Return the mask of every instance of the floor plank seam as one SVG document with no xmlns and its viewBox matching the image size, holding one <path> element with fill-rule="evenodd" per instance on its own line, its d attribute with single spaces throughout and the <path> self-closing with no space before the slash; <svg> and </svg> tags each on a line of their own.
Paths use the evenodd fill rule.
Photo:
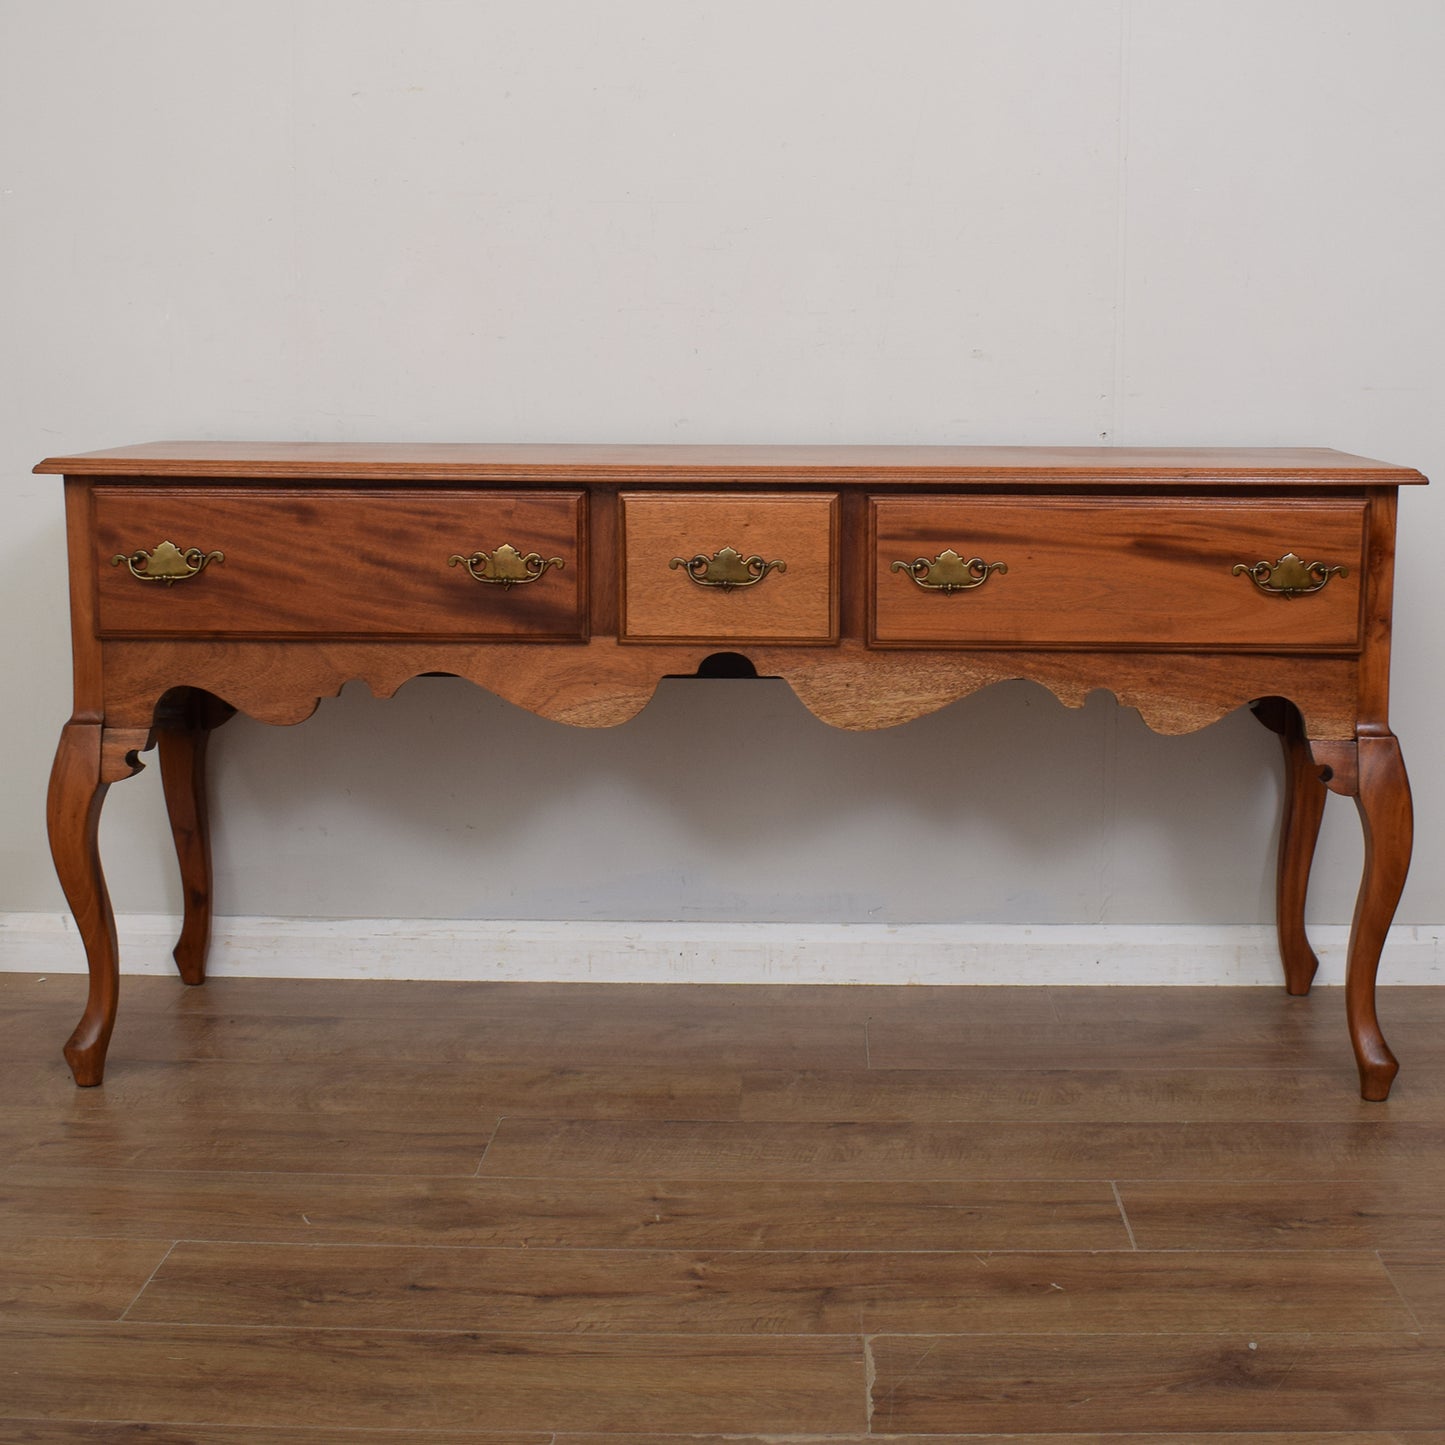
<svg viewBox="0 0 1445 1445">
<path fill-rule="evenodd" d="M 864 1372 L 865 1433 L 873 1435 L 874 1401 L 874 1393 L 877 1377 L 877 1371 L 871 1336 L 865 1333 L 861 1336 L 863 1356 Z"/>
<path fill-rule="evenodd" d="M 1422 1324 L 1418 1314 L 1400 1286 L 1384 1257 L 1384 1251 L 1376 1249 L 1374 1254 L 1391 1286 L 1399 1300 L 1414 1324 L 1417 1331 L 1424 1332 L 1425 1328 Z"/>
<path fill-rule="evenodd" d="M 676 1340 L 692 1344 L 706 1340 L 809 1341 L 848 1341 L 857 1338 L 856 1330 L 848 1328 L 820 1331 L 793 1329 L 773 1332 L 716 1328 L 689 1331 L 672 1328 L 649 1331 L 634 1327 L 620 1330 L 597 1328 L 531 1328 L 515 1325 L 491 1329 L 475 1325 L 390 1325 L 240 1322 L 183 1319 L 103 1320 L 60 1317 L 0 1318 L 0 1330 L 22 1331 L 58 1323 L 91 1334 L 113 1335 L 119 1327 L 152 1333 L 176 1332 L 223 1332 L 242 1336 L 269 1335 L 400 1337 L 452 1337 L 476 1340 L 544 1339 L 558 1341 L 607 1342 Z M 891 1338 L 999 1338 L 998 1331 L 946 1331 L 933 1328 L 919 1331 L 887 1330 Z M 1088 1338 L 1156 1336 L 1164 1331 L 1094 1331 Z M 1009 1338 L 1057 1338 L 1061 1331 L 1006 1331 Z M 1185 1337 L 1211 1338 L 1231 1333 L 1224 1330 L 1166 1332 Z M 1353 1332 L 1334 1330 L 1330 1334 L 1343 1337 L 1356 1333 L 1379 1336 L 1380 1331 Z"/>
<path fill-rule="evenodd" d="M 1139 1247 L 1131 1224 L 1121 1196 L 1117 1181 L 1109 1180 L 1110 1185 L 1132 1250 L 1138 1251 Z"/>
<path fill-rule="evenodd" d="M 116 1323 L 135 1323 L 126 1319 L 129 1314 L 174 1251 L 179 1241 L 173 1240 L 148 1277 L 126 1307 L 117 1318 Z"/>
<path fill-rule="evenodd" d="M 1057 990 L 1051 987 L 1045 990 L 1045 1001 L 1047 1002 L 1050 1014 L 1054 1023 L 1067 1028 L 1068 1020 L 1062 1015 L 1059 1005 L 1059 1000 Z"/>
<path fill-rule="evenodd" d="M 477 1166 L 470 1177 L 474 1179 L 480 1178 L 486 1158 L 503 1124 L 508 1116 L 501 1116 L 497 1120 L 479 1159 Z"/>
</svg>

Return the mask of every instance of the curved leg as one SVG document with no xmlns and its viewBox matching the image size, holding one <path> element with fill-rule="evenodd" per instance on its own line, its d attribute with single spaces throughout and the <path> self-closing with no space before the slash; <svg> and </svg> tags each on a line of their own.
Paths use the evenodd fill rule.
<svg viewBox="0 0 1445 1445">
<path fill-rule="evenodd" d="M 182 981 L 193 985 L 203 983 L 211 929 L 212 870 L 205 775 L 207 746 L 213 726 L 225 719 L 198 699 L 160 713 L 156 734 L 161 778 L 182 881 L 183 897 L 183 921 L 174 956 Z"/>
<path fill-rule="evenodd" d="M 1305 906 L 1310 872 L 1328 791 L 1320 776 L 1321 766 L 1311 754 L 1298 708 L 1282 698 L 1264 699 L 1253 708 L 1257 718 L 1280 737 L 1285 760 L 1285 788 L 1277 867 L 1276 917 L 1279 946 L 1288 994 L 1307 995 L 1319 962 L 1308 941 L 1305 925 Z"/>
<path fill-rule="evenodd" d="M 1399 743 L 1389 732 L 1358 737 L 1358 775 L 1355 794 L 1364 836 L 1364 870 L 1351 929 L 1346 982 L 1346 1005 L 1349 1028 L 1360 1072 L 1362 1095 L 1367 1100 L 1384 1100 L 1399 1067 L 1380 1030 L 1375 1007 L 1375 982 L 1381 950 L 1405 881 L 1412 849 L 1413 819 L 1411 795 Z"/>
<path fill-rule="evenodd" d="M 89 992 L 85 1011 L 63 1051 L 78 1085 L 89 1086 L 101 1083 L 105 1056 L 114 1023 L 118 990 L 118 951 L 114 920 L 98 849 L 98 832 L 101 810 L 110 780 L 103 775 L 103 728 L 98 724 L 71 722 L 63 728 L 51 775 L 47 808 L 49 838 L 56 870 L 85 946 L 89 969 Z"/>
</svg>

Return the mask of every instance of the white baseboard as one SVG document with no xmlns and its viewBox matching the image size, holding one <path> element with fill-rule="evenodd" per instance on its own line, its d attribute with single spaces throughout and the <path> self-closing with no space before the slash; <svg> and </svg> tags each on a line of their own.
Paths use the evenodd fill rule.
<svg viewBox="0 0 1445 1445">
<path fill-rule="evenodd" d="M 1227 985 L 1276 985 L 1280 978 L 1273 929 L 1267 926 L 1141 925 L 958 925 L 526 922 L 228 917 L 216 922 L 209 971 L 217 976 L 692 983 Z M 0 913 L 0 972 L 83 972 L 85 958 L 73 920 L 63 913 Z M 1381 970 L 1382 984 L 1445 985 L 1440 927 L 1398 926 L 1390 931 Z M 125 974 L 169 974 L 177 920 L 167 915 L 133 914 L 117 920 Z M 1318 984 L 1342 984 L 1348 928 L 1332 925 L 1311 930 L 1321 962 Z"/>
</svg>

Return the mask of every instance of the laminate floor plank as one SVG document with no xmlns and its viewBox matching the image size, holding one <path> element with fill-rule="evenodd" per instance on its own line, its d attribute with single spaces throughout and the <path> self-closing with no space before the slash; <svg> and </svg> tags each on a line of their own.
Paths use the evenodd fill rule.
<svg viewBox="0 0 1445 1445">
<path fill-rule="evenodd" d="M 126 979 L 111 1054 L 114 1066 L 124 1061 L 230 1060 L 266 1063 L 327 1061 L 344 1065 L 399 1062 L 570 1067 L 630 1065 L 641 1056 L 654 1066 L 681 1065 L 690 1068 L 866 1066 L 866 1006 L 848 989 L 819 989 L 832 998 L 808 999 L 805 988 L 656 985 L 557 985 L 368 981 L 215 979 L 196 989 L 168 979 Z M 84 982 L 72 979 L 63 1007 L 7 1009 L 0 993 L 0 1042 L 14 1058 L 52 1062 L 84 1004 Z M 130 983 L 164 984 L 165 1007 L 131 1007 Z"/>
<path fill-rule="evenodd" d="M 1241 1022 L 1259 1021 L 1262 1013 L 1273 1010 L 1292 1027 L 1325 1028 L 1331 1031 L 1343 1016 L 1345 990 L 1340 986 L 1315 986 L 1309 995 L 1297 997 L 1284 994 L 1282 974 L 1280 987 L 1157 986 L 1153 987 L 1049 987 L 1047 991 L 1057 1015 L 1065 1022 L 1123 1022 L 1136 1029 L 1174 1028 L 1187 1019 L 1192 1032 L 1223 1033 L 1233 1032 Z M 1376 990 L 1380 1012 L 1395 1014 L 1401 1025 L 1429 1030 L 1445 1025 L 1445 990 L 1438 986 L 1392 986 L 1385 982 Z"/>
<path fill-rule="evenodd" d="M 1352 1059 L 1330 1069 L 1253 1068 L 1218 1071 L 1192 1068 L 1183 1058 L 1174 1067 L 1127 1069 L 880 1069 L 844 1071 L 748 1071 L 741 1076 L 740 1117 L 750 1121 L 827 1123 L 848 1122 L 1008 1122 L 1135 1123 L 1158 1122 L 1408 1122 L 1445 1123 L 1445 1068 L 1416 1069 L 1399 1083 L 1385 1106 L 1358 1098 Z"/>
<path fill-rule="evenodd" d="M 910 1180 L 1228 1178 L 1235 1180 L 1306 1179 L 1445 1182 L 1445 1124 L 1099 1124 L 859 1123 L 820 1128 L 806 1124 L 758 1122 L 607 1122 L 504 1119 L 481 1166 L 484 1176 L 622 1178 L 650 1175 L 673 1178 Z"/>
<path fill-rule="evenodd" d="M 649 1016 L 644 1012 L 623 1026 L 606 1015 L 573 1021 L 565 1028 L 541 1016 L 520 1019 L 492 1018 L 476 1022 L 457 1016 L 435 1015 L 409 1022 L 404 1029 L 385 1017 L 314 1014 L 289 1016 L 156 1014 L 129 1019 L 122 1035 L 119 1024 L 112 1048 L 116 1059 L 185 1061 L 212 1060 L 277 1064 L 326 1062 L 339 1069 L 371 1068 L 378 1059 L 466 1067 L 507 1065 L 602 1068 L 631 1065 L 643 1057 L 657 1067 L 693 1065 L 703 1070 L 784 1067 L 863 1067 L 866 1063 L 865 1031 L 859 1022 L 797 1016 L 789 1027 L 756 1012 L 747 1020 L 709 1019 L 680 1023 L 670 1015 Z M 28 1038 L 17 1053 L 45 1060 L 64 1042 L 62 1038 Z M 753 1030 L 738 1027 L 742 1021 L 757 1024 Z"/>
<path fill-rule="evenodd" d="M 0 1012 L 7 1013 L 34 1010 L 49 1011 L 60 1017 L 79 1014 L 85 1005 L 88 983 L 83 969 L 84 955 L 78 936 L 71 934 L 75 940 L 76 958 L 83 970 L 74 973 L 0 971 Z M 184 994 L 198 991 L 181 982 L 177 973 L 161 976 L 125 975 L 120 983 L 126 1009 L 138 1012 L 160 1012 L 172 1010 Z"/>
<path fill-rule="evenodd" d="M 171 1247 L 172 1240 L 129 1240 L 10 1236 L 0 1236 L 0 1321 L 51 1319 L 90 1320 L 117 1320 L 138 1296 Z"/>
<path fill-rule="evenodd" d="M 367 1069 L 339 1069 L 332 1064 L 205 1061 L 179 1066 L 173 1062 L 121 1059 L 114 1061 L 101 1088 L 77 1090 L 65 1067 L 14 1069 L 0 1104 L 0 1122 L 13 1108 L 44 1109 L 56 1117 L 97 1113 L 122 1118 L 131 1111 L 166 1110 L 220 1114 L 237 1109 L 254 1114 L 308 1116 L 395 1113 L 403 1100 L 420 1116 L 483 1119 L 509 1114 L 523 1117 L 729 1119 L 739 1116 L 742 1074 L 735 1070 L 694 1070 L 683 1067 L 560 1068 L 516 1065 L 458 1067 L 377 1060 Z"/>
<path fill-rule="evenodd" d="M 173 1427 L 149 1424 L 98 1424 L 76 1421 L 30 1421 L 0 1418 L 0 1440 L 7 1445 L 66 1445 L 70 1442 L 102 1442 L 106 1445 L 360 1445 L 373 1441 L 378 1445 L 417 1440 L 429 1445 L 1445 1445 L 1445 1432 L 1260 1432 L 1243 1433 L 1018 1434 L 840 1435 L 643 1434 L 513 1433 L 370 1429 L 364 1432 L 213 1426 Z"/>
<path fill-rule="evenodd" d="M 952 987 L 911 985 L 572 983 L 465 981 L 332 980 L 317 978 L 260 979 L 218 976 L 201 988 L 189 988 L 173 978 L 142 980 L 172 988 L 176 1007 L 190 1014 L 287 1016 L 336 1013 L 337 988 L 346 989 L 346 1015 L 423 1021 L 441 1012 L 479 1023 L 495 1018 L 526 1022 L 548 1017 L 564 1032 L 575 1023 L 589 1030 L 599 1016 L 633 1027 L 640 1012 L 684 1026 L 730 1021 L 742 1028 L 793 1026 L 798 1017 L 859 1023 L 874 1017 L 932 1015 L 946 1009 L 1001 1027 L 1041 1022 L 1058 1017 L 1052 990 L 1023 986 Z M 1084 991 L 1117 995 L 1116 988 Z"/>
<path fill-rule="evenodd" d="M 1423 1329 L 1445 1331 L 1445 1249 L 1402 1254 L 1386 1253 L 1381 1260 L 1405 1302 L 1413 1312 Z M 1442 1227 L 1438 1242 L 1445 1246 L 1445 1227 Z"/>
<path fill-rule="evenodd" d="M 150 977 L 126 979 L 114 1053 L 117 1059 L 355 1060 L 366 1048 L 386 1059 L 605 1065 L 640 1049 L 652 1060 L 762 1068 L 861 1067 L 989 1070 L 1163 1068 L 1308 1068 L 1348 1077 L 1339 989 L 1298 1000 L 1272 989 L 829 988 L 824 986 L 554 985 L 380 981 L 213 979 L 201 989 Z M 28 981 L 24 975 L 0 975 L 0 1041 L 15 1058 L 50 1059 L 57 1048 L 53 1030 L 39 1026 L 46 1012 L 67 1032 L 84 999 L 83 981 L 71 975 L 4 990 L 4 980 Z M 1445 1035 L 1433 989 L 1382 989 L 1381 1016 L 1409 1071 L 1426 1063 L 1445 1064 Z M 390 1050 L 375 1048 L 379 1028 L 394 1034 Z M 347 990 L 344 1014 L 336 1008 L 339 987 Z M 866 1026 L 869 1058 L 861 1056 Z"/>
<path fill-rule="evenodd" d="M 8 986 L 12 980 L 26 976 L 0 973 L 0 1058 L 46 1066 L 45 1073 L 60 1078 L 71 1079 L 60 1051 L 85 1007 L 87 988 L 84 976 L 60 975 L 35 979 L 29 991 Z M 175 990 L 188 988 L 178 980 L 123 977 L 121 984 L 122 1000 L 112 1041 L 118 1055 L 132 1031 L 142 1038 L 149 1024 L 175 1010 Z"/>
<path fill-rule="evenodd" d="M 98 1423 L 73 1420 L 25 1420 L 0 1418 L 0 1441 L 7 1445 L 81 1445 L 96 1441 L 103 1445 L 367 1445 L 406 1445 L 414 1440 L 429 1445 L 552 1445 L 557 1438 L 553 1432 L 459 1432 L 412 1428 L 401 1430 L 366 1427 L 365 1432 L 291 1427 L 278 1428 L 207 1425 L 165 1425 L 148 1422 Z M 621 1445 L 618 1435 L 606 1437 L 612 1445 Z M 680 1443 L 696 1437 L 672 1436 Z"/>
<path fill-rule="evenodd" d="M 1154 987 L 897 985 L 574 983 L 296 978 L 246 978 L 214 974 L 203 987 L 185 986 L 173 972 L 160 975 L 127 975 L 121 984 L 126 1007 L 142 1011 L 270 1015 L 334 1013 L 338 990 L 345 990 L 346 1014 L 423 1019 L 442 1011 L 479 1019 L 549 1013 L 563 1020 L 607 1011 L 623 1018 L 643 1008 L 661 1015 L 741 1017 L 752 1011 L 771 1013 L 794 1010 L 858 1019 L 879 1018 L 909 1026 L 947 1023 L 983 1028 L 1047 1022 L 1124 1022 L 1135 1028 L 1173 1030 L 1186 1020 L 1190 1029 L 1227 1035 L 1270 1018 L 1289 1021 L 1291 1027 L 1332 1033 L 1343 1014 L 1343 990 L 1318 985 L 1307 998 L 1291 998 L 1279 987 Z M 60 1007 L 65 1013 L 84 1005 L 86 976 L 80 970 L 66 973 L 0 972 L 0 1008 Z M 1439 986 L 1403 987 L 1384 984 L 1377 991 L 1381 1013 L 1394 1013 L 1403 1027 L 1437 1028 L 1445 1023 L 1445 999 Z"/>
<path fill-rule="evenodd" d="M 861 1183 L 628 1180 L 575 1182 L 227 1172 L 219 1173 L 0 1167 L 0 1233 L 293 1243 L 404 1244 L 498 1248 L 959 1249 L 1128 1249 L 1130 1239 L 1108 1182 Z"/>
<path fill-rule="evenodd" d="M 872 1433 L 1056 1430 L 1064 1419 L 1077 1431 L 1259 1430 L 1330 1431 L 1432 1428 L 1445 1412 L 1445 1337 L 1407 1334 L 1279 1335 L 1233 1333 L 1063 1338 L 1051 1336 L 879 1336 L 871 1342 L 874 1371 Z"/>
<path fill-rule="evenodd" d="M 1105 1434 L 1091 1433 L 967 1434 L 807 1436 L 667 1435 L 628 1435 L 626 1445 L 1402 1445 L 1437 1445 L 1436 1439 L 1388 1432 L 1337 1432 L 1161 1433 Z M 622 1445 L 614 1435 L 558 1433 L 553 1445 Z"/>
<path fill-rule="evenodd" d="M 1125 989 L 1048 989 L 1055 1016 L 1036 1027 L 1008 1034 L 992 1027 L 987 1017 L 966 1014 L 967 998 L 931 1011 L 894 1009 L 877 1013 L 869 1022 L 869 1064 L 881 1069 L 1170 1068 L 1185 1061 L 1189 1067 L 1215 1069 L 1294 1067 L 1316 1070 L 1341 1070 L 1340 1048 L 1347 1040 L 1341 989 L 1322 989 L 1299 999 L 1272 989 Z M 1431 989 L 1402 989 L 1380 992 L 1381 1025 L 1407 1069 L 1439 1066 L 1445 1062 L 1445 1037 Z M 1203 997 L 1210 993 L 1228 995 L 1218 1002 Z"/>
<path fill-rule="evenodd" d="M 988 1332 L 1071 1334 L 1249 1329 L 1268 1332 L 1410 1331 L 1417 1325 L 1376 1254 L 1236 1254 L 698 1251 L 539 1249 L 487 1250 L 181 1243 L 177 1244 L 126 1315 L 131 1322 L 257 1326 L 567 1332 L 797 1334 Z"/>
<path fill-rule="evenodd" d="M 862 1343 L 856 1338 L 821 1337 L 505 1335 L 466 1333 L 70 1325 L 0 1328 L 0 1357 L 6 1361 L 7 1409 L 23 1417 L 62 1416 L 98 1420 L 360 1429 L 376 1424 L 423 1429 L 529 1431 L 564 1429 L 823 1433 L 866 1429 Z"/>
<path fill-rule="evenodd" d="M 1403 1176 L 1385 1181 L 1304 1179 L 1293 1181 L 1260 1181 L 1202 1177 L 1185 1181 L 1119 1180 L 1119 1194 L 1138 1246 L 1144 1250 L 1333 1249 L 1429 1250 L 1438 1247 L 1445 1236 L 1445 1198 L 1435 1179 Z"/>
<path fill-rule="evenodd" d="M 0 1156 L 14 1166 L 72 1166 L 105 1169 L 149 1169 L 173 1171 L 211 1171 L 224 1170 L 469 1176 L 476 1171 L 497 1124 L 496 1118 L 435 1119 L 423 1111 L 402 1111 L 394 1103 L 388 1115 L 331 1113 L 321 1122 L 301 1116 L 153 1109 L 99 1114 L 80 1109 L 58 1118 L 39 1109 L 0 1112 Z"/>
</svg>

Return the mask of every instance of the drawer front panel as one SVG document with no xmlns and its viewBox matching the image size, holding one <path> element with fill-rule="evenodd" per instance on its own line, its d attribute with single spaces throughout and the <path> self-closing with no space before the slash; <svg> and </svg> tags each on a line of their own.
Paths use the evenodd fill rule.
<svg viewBox="0 0 1445 1445">
<path fill-rule="evenodd" d="M 622 495 L 624 569 L 622 631 L 628 640 L 709 642 L 786 641 L 817 644 L 837 641 L 837 497 L 830 494 L 635 493 Z"/>
<path fill-rule="evenodd" d="M 581 640 L 586 638 L 584 496 L 579 492 L 350 492 L 334 490 L 105 487 L 95 493 L 97 616 L 101 636 L 445 636 L 450 638 Z M 138 570 L 166 566 L 155 552 L 164 541 L 197 560 L 221 552 L 197 574 L 172 582 L 138 580 L 127 563 L 112 564 L 146 550 Z M 487 553 L 473 565 L 486 576 L 495 553 L 505 546 L 516 550 L 492 561 L 491 573 L 521 578 L 510 585 L 475 581 L 466 567 L 448 559 Z M 522 559 L 530 553 L 549 565 L 532 581 Z"/>
<path fill-rule="evenodd" d="M 872 565 L 870 642 L 875 646 L 994 645 L 1356 649 L 1360 643 L 1365 501 L 1255 502 L 1115 499 L 1102 501 L 876 497 L 870 500 Z M 1237 567 L 1274 566 L 1292 552 L 1304 563 L 1346 568 L 1309 595 L 1271 595 Z M 950 591 L 920 586 L 914 574 L 928 581 L 973 583 Z M 956 553 L 961 563 L 933 567 L 945 549 Z"/>
</svg>

